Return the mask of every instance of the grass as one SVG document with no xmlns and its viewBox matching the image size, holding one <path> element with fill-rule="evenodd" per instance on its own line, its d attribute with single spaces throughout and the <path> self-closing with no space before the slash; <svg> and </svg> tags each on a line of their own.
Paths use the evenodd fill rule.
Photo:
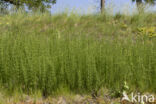
<svg viewBox="0 0 156 104">
<path fill-rule="evenodd" d="M 79 16 L 75 14 L 68 15 L 64 14 L 52 16 L 48 14 L 26 14 L 18 13 L 0 17 L 0 32 L 1 30 L 0 39 L 0 83 L 1 89 L 5 90 L 11 94 L 14 91 L 27 93 L 30 94 L 36 91 L 40 91 L 44 96 L 48 95 L 52 95 L 57 92 L 64 91 L 78 93 L 89 93 L 104 87 L 110 89 L 120 89 L 125 80 L 133 91 L 151 92 L 155 93 L 156 85 L 156 78 L 155 80 L 156 72 L 156 37 L 155 39 L 156 29 L 156 14 L 138 14 L 131 16 L 126 16 L 118 14 L 114 16 L 106 15 L 91 15 Z M 155 28 L 153 32 L 147 30 L 152 28 Z M 141 31 L 142 28 L 146 28 L 147 31 Z"/>
</svg>

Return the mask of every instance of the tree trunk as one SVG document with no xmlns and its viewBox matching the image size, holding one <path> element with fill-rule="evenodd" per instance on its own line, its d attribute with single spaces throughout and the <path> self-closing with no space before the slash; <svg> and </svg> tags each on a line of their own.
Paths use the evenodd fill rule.
<svg viewBox="0 0 156 104">
<path fill-rule="evenodd" d="M 105 0 L 101 0 L 101 13 L 105 12 L 104 11 L 105 5 Z"/>
</svg>

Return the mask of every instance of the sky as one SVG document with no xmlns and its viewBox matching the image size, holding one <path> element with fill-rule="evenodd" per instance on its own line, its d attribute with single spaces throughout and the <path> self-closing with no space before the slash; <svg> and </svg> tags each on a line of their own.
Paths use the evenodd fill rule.
<svg viewBox="0 0 156 104">
<path fill-rule="evenodd" d="M 55 14 L 64 12 L 70 12 L 84 14 L 90 14 L 99 12 L 100 8 L 99 10 L 100 0 L 57 0 L 57 3 L 56 4 L 52 6 L 51 11 L 51 12 Z M 106 0 L 106 11 L 109 13 L 118 13 L 131 14 L 137 12 L 136 9 L 137 11 L 135 3 L 132 3 L 131 0 Z M 147 6 L 149 11 L 151 11 L 156 12 L 156 6 L 152 6 L 152 7 Z"/>
</svg>

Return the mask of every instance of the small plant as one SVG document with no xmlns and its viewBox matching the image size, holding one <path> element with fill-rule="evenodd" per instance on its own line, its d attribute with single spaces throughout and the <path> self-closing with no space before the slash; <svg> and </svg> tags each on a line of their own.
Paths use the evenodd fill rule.
<svg viewBox="0 0 156 104">
<path fill-rule="evenodd" d="M 128 86 L 126 81 L 125 80 L 120 89 L 112 89 L 111 96 L 116 98 L 124 96 L 123 95 L 123 94 L 128 92 L 129 90 L 129 86 Z"/>
<path fill-rule="evenodd" d="M 125 92 L 129 91 L 130 87 L 129 89 L 129 86 L 128 86 L 126 81 L 125 80 L 123 86 L 121 90 L 122 90 L 122 93 Z"/>
<path fill-rule="evenodd" d="M 146 35 L 150 37 L 155 37 L 156 35 L 156 27 L 144 27 L 142 28 L 138 28 L 139 34 L 144 35 Z"/>
</svg>

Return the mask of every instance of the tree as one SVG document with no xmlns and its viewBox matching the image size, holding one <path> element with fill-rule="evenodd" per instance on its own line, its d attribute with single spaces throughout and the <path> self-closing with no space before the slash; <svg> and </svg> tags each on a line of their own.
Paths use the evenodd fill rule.
<svg viewBox="0 0 156 104">
<path fill-rule="evenodd" d="M 134 2 L 136 1 L 136 3 L 143 3 L 143 1 L 147 2 L 145 3 L 155 4 L 156 0 L 131 0 Z"/>
<path fill-rule="evenodd" d="M 101 0 L 101 13 L 105 12 L 104 11 L 105 4 L 105 0 Z"/>
<path fill-rule="evenodd" d="M 52 4 L 55 4 L 56 2 L 56 0 L 0 0 L 1 3 L 6 4 L 10 4 L 15 5 L 18 9 L 20 6 L 24 6 L 24 5 L 28 7 L 30 9 L 35 9 L 33 8 L 37 9 L 41 9 L 39 10 L 43 11 L 47 8 L 50 8 Z"/>
<path fill-rule="evenodd" d="M 138 10 L 139 10 L 139 12 L 142 7 L 143 1 L 145 1 L 145 3 L 152 4 L 152 5 L 156 3 L 156 0 L 133 0 L 131 1 L 136 2 Z"/>
<path fill-rule="evenodd" d="M 3 14 L 7 14 L 8 13 L 7 8 L 8 4 L 7 4 L 2 1 L 0 1 L 0 15 Z"/>
</svg>

